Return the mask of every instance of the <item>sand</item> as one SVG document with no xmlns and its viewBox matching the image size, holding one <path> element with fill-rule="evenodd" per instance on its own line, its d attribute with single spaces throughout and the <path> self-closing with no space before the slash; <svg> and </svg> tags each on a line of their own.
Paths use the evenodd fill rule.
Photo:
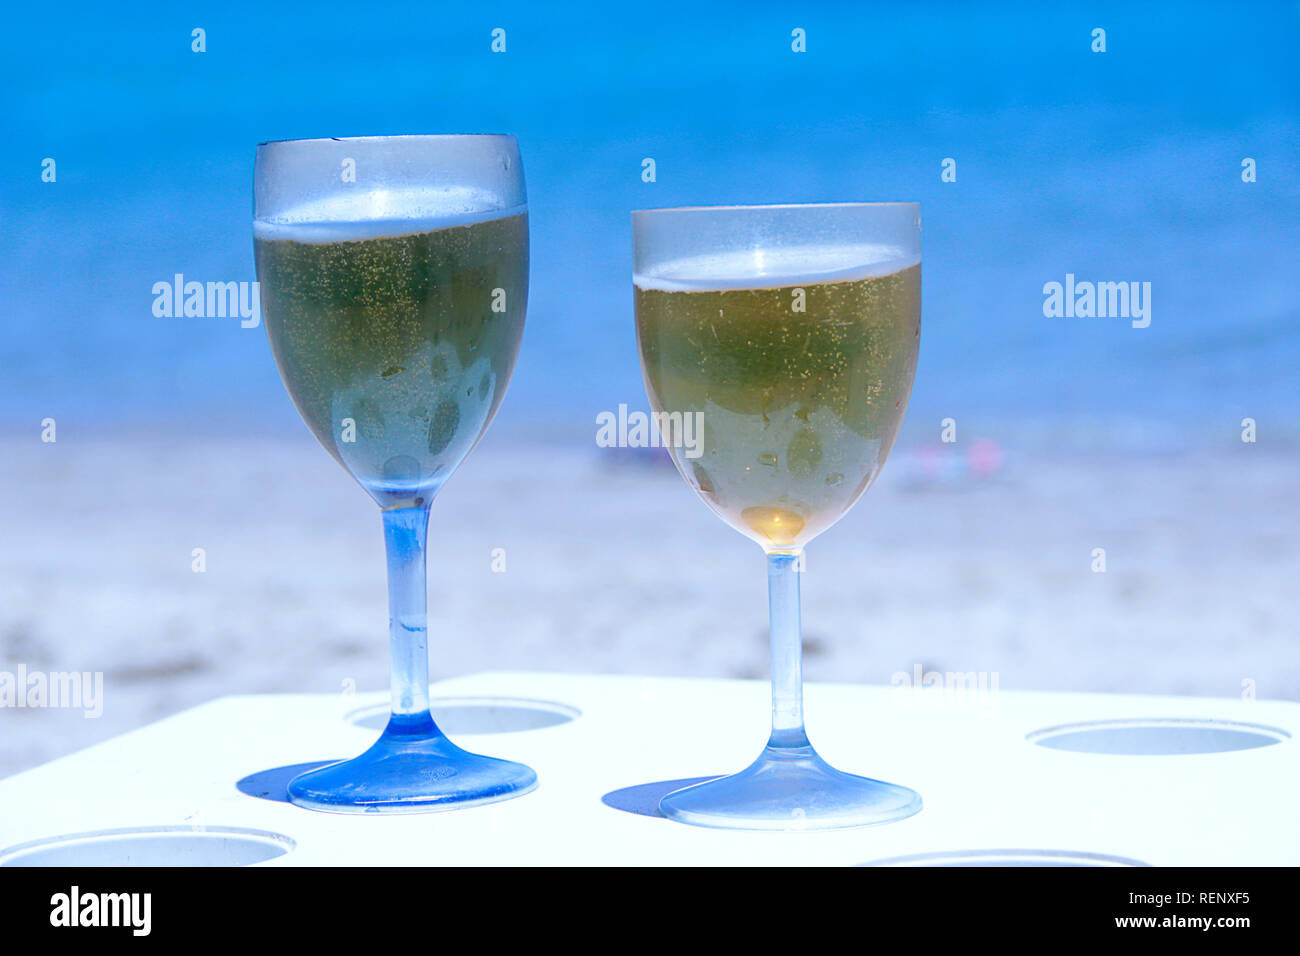
<svg viewBox="0 0 1300 956">
<path fill-rule="evenodd" d="M 1300 521 L 1293 503 L 1297 453 L 1244 445 L 1181 455 L 1072 455 L 1014 449 L 995 478 L 933 486 L 918 484 L 911 450 L 899 448 L 878 483 L 850 515 L 812 544 L 803 581 L 808 680 L 883 683 L 913 669 L 997 673 L 1000 689 L 1080 690 L 1240 696 L 1245 686 L 1262 698 L 1300 699 L 1296 581 L 1300 579 Z M 0 709 L 0 775 L 7 775 L 212 698 L 241 692 L 379 690 L 388 684 L 383 542 L 376 508 L 327 455 L 306 437 L 283 440 L 138 436 L 111 440 L 62 434 L 56 444 L 10 435 L 1 478 L 8 512 L 0 560 L 0 671 L 103 671 L 103 715 L 93 720 L 72 709 Z M 650 455 L 492 432 L 449 483 L 434 506 L 430 536 L 431 668 L 434 678 L 497 669 L 760 678 L 766 676 L 766 586 L 761 551 L 708 512 L 667 462 Z M 1106 572 L 1092 571 L 1094 547 L 1106 549 Z M 204 548 L 206 571 L 193 571 L 194 548 Z M 492 570 L 497 548 L 504 549 L 505 572 Z"/>
</svg>

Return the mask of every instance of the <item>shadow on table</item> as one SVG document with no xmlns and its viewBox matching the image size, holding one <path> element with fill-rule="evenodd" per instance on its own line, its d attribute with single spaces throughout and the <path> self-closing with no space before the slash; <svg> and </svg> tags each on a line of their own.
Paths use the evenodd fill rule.
<svg viewBox="0 0 1300 956">
<path fill-rule="evenodd" d="M 719 775 L 647 783 L 619 789 L 609 792 L 602 797 L 602 801 L 605 805 L 617 810 L 640 815 L 663 818 L 658 808 L 659 801 L 667 794 L 680 789 L 710 780 L 717 779 Z"/>
<path fill-rule="evenodd" d="M 260 799 L 278 802 L 288 802 L 286 789 L 289 782 L 299 774 L 336 763 L 338 760 L 325 760 L 273 768 L 253 773 L 239 780 L 236 785 L 238 790 L 246 795 Z"/>
</svg>

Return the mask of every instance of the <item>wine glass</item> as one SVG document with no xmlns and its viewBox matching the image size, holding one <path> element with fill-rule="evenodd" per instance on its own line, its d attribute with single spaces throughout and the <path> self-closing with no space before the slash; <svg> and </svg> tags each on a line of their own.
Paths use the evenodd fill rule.
<svg viewBox="0 0 1300 956">
<path fill-rule="evenodd" d="M 536 774 L 524 765 L 466 752 L 447 739 L 432 718 L 429 705 L 426 590 L 426 537 L 430 505 L 443 485 L 486 430 L 502 400 L 517 359 L 525 313 L 530 258 L 524 181 L 516 140 L 504 135 L 416 135 L 268 142 L 256 154 L 254 243 L 262 311 L 274 359 L 294 404 L 316 438 L 380 505 L 386 545 L 390 620 L 392 714 L 380 739 L 359 757 L 300 774 L 288 784 L 289 800 L 303 807 L 336 812 L 415 812 L 476 805 L 521 795 L 536 787 Z"/>
<path fill-rule="evenodd" d="M 665 817 L 708 827 L 778 830 L 861 826 L 901 819 L 921 810 L 921 797 L 909 788 L 841 772 L 820 758 L 806 736 L 803 720 L 799 576 L 804 545 L 843 516 L 876 478 L 896 437 L 912 387 L 920 335 L 921 233 L 918 203 L 844 204 L 673 208 L 633 212 L 635 313 L 643 377 L 656 419 L 695 438 L 686 443 L 668 434 L 671 455 L 683 477 L 724 521 L 763 547 L 767 555 L 771 633 L 772 729 L 767 746 L 748 769 L 669 793 L 659 804 Z"/>
</svg>

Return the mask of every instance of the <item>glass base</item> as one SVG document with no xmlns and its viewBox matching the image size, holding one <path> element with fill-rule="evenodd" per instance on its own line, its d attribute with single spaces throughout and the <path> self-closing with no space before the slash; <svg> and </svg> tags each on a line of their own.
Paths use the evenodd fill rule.
<svg viewBox="0 0 1300 956">
<path fill-rule="evenodd" d="M 442 811 L 480 805 L 521 796 L 537 787 L 537 776 L 531 768 L 517 763 L 470 753 L 451 743 L 427 714 L 416 718 L 392 718 L 379 741 L 358 757 L 303 773 L 289 782 L 286 792 L 291 803 L 313 810 L 343 813 L 408 813 Z"/>
<path fill-rule="evenodd" d="M 802 831 L 870 826 L 905 819 L 922 809 L 921 796 L 909 788 L 841 772 L 828 764 L 808 745 L 789 747 L 766 747 L 760 757 L 744 771 L 672 792 L 663 797 L 658 808 L 664 816 L 682 823 L 713 828 Z"/>
</svg>

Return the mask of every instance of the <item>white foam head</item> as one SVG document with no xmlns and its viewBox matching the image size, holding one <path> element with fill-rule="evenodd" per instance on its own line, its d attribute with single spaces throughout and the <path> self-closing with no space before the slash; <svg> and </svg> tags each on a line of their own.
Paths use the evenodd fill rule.
<svg viewBox="0 0 1300 956">
<path fill-rule="evenodd" d="M 919 263 L 920 257 L 893 246 L 865 244 L 842 244 L 743 249 L 697 255 L 660 262 L 633 277 L 638 288 L 666 291 L 712 291 L 732 289 L 770 288 L 870 278 L 889 275 Z"/>
<path fill-rule="evenodd" d="M 254 221 L 254 233 L 257 238 L 290 238 L 302 242 L 324 242 L 395 235 L 484 221 L 522 213 L 527 207 L 504 208 L 500 197 L 491 192 L 465 186 L 360 189 L 334 193 L 280 211 L 273 216 Z"/>
</svg>

